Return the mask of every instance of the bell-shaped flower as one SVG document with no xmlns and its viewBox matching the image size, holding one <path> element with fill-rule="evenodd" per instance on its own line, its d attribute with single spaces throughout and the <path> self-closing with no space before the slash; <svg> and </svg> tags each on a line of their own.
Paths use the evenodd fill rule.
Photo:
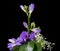
<svg viewBox="0 0 60 51">
<path fill-rule="evenodd" d="M 29 5 L 29 13 L 31 14 L 33 12 L 34 8 L 35 5 L 32 3 Z"/>
</svg>

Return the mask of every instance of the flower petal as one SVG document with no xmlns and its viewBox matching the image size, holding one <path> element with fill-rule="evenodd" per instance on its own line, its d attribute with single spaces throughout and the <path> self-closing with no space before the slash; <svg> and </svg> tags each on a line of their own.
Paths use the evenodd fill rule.
<svg viewBox="0 0 60 51">
<path fill-rule="evenodd" d="M 15 43 L 16 39 L 14 38 L 10 39 L 8 39 L 9 42 L 14 43 Z"/>
<path fill-rule="evenodd" d="M 34 4 L 32 2 L 29 6 L 29 13 L 31 14 L 33 12 L 34 8 Z"/>
<path fill-rule="evenodd" d="M 8 47 L 10 51 L 11 51 L 14 46 L 16 46 L 16 44 L 10 43 L 8 43 L 7 49 Z"/>
<path fill-rule="evenodd" d="M 7 49 L 8 47 L 10 51 L 12 50 L 14 46 L 19 45 L 21 45 L 19 38 L 18 40 L 19 36 L 16 40 L 15 38 L 7 39 L 12 43 L 8 43 Z"/>
<path fill-rule="evenodd" d="M 23 31 L 20 36 L 20 38 L 24 41 L 26 41 L 28 37 L 28 32 L 24 31 Z"/>
<path fill-rule="evenodd" d="M 21 45 L 21 43 L 23 40 L 22 41 L 20 37 L 18 37 L 16 41 L 17 46 L 18 45 Z"/>
<path fill-rule="evenodd" d="M 41 32 L 41 29 L 37 28 L 34 28 L 30 30 L 33 31 L 35 33 Z"/>
<path fill-rule="evenodd" d="M 33 41 L 35 37 L 35 33 L 33 32 L 31 32 L 30 37 L 29 37 L 31 41 Z"/>
<path fill-rule="evenodd" d="M 20 8 L 25 12 L 26 12 L 23 5 L 20 5 Z"/>
<path fill-rule="evenodd" d="M 24 27 L 27 28 L 28 28 L 28 26 L 26 22 L 23 22 Z"/>
</svg>

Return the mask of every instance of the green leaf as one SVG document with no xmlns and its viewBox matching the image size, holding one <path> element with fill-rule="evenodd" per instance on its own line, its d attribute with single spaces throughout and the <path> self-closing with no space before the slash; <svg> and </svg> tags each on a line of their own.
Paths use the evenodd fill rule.
<svg viewBox="0 0 60 51">
<path fill-rule="evenodd" d="M 37 47 L 37 51 L 42 51 L 42 48 L 41 43 L 39 43 L 35 41 L 34 42 Z"/>
<path fill-rule="evenodd" d="M 33 51 L 34 46 L 33 42 L 28 42 L 28 43 L 20 46 L 19 51 Z"/>
<path fill-rule="evenodd" d="M 33 51 L 34 45 L 34 43 L 32 42 L 28 42 L 28 44 L 26 50 L 27 51 Z"/>
<path fill-rule="evenodd" d="M 26 50 L 27 44 L 23 44 L 25 45 L 21 45 L 19 49 L 19 51 L 26 51 L 25 48 Z"/>
<path fill-rule="evenodd" d="M 14 46 L 16 47 L 13 47 L 12 51 L 19 51 L 19 46 Z"/>
<path fill-rule="evenodd" d="M 12 51 L 33 51 L 34 45 L 34 43 L 33 42 L 29 42 L 20 46 L 15 46 Z"/>
</svg>

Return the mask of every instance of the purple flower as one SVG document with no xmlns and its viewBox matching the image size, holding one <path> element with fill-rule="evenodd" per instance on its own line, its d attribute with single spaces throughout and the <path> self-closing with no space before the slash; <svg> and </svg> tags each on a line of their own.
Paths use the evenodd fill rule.
<svg viewBox="0 0 60 51">
<path fill-rule="evenodd" d="M 10 51 L 12 51 L 13 47 L 17 45 L 21 45 L 22 43 L 27 41 L 29 38 L 32 42 L 33 41 L 35 37 L 35 33 L 33 32 L 31 32 L 30 36 L 28 36 L 28 32 L 24 31 L 23 31 L 20 36 L 16 39 L 15 38 L 9 39 L 7 40 L 11 43 L 8 43 L 7 49 L 8 47 Z"/>
<path fill-rule="evenodd" d="M 35 37 L 35 33 L 33 32 L 32 31 L 29 38 L 32 42 L 33 41 Z"/>
<path fill-rule="evenodd" d="M 29 13 L 31 14 L 33 12 L 34 8 L 34 4 L 32 2 L 29 6 Z"/>
<path fill-rule="evenodd" d="M 19 38 L 16 39 L 15 38 L 9 39 L 7 40 L 11 43 L 8 43 L 7 49 L 8 47 L 10 51 L 12 51 L 13 47 L 17 45 L 21 45 Z"/>
<path fill-rule="evenodd" d="M 24 31 L 23 31 L 20 36 L 21 40 L 25 41 L 25 43 L 28 38 L 28 32 Z"/>
<path fill-rule="evenodd" d="M 41 29 L 37 28 L 34 28 L 30 30 L 34 32 L 34 33 L 41 32 Z"/>
<path fill-rule="evenodd" d="M 34 32 L 31 32 L 30 36 L 28 36 L 28 32 L 24 31 L 23 31 L 20 36 L 20 37 L 23 41 L 24 42 L 25 41 L 26 43 L 26 40 L 30 39 L 32 42 L 34 40 L 35 34 Z"/>
<path fill-rule="evenodd" d="M 24 27 L 27 28 L 28 28 L 28 26 L 26 22 L 23 22 Z"/>
<path fill-rule="evenodd" d="M 8 47 L 10 51 L 12 51 L 12 48 L 17 44 L 9 43 L 8 44 L 7 49 Z"/>
<path fill-rule="evenodd" d="M 34 8 L 34 4 L 32 3 L 31 3 L 28 8 L 30 14 L 33 12 Z M 22 5 L 20 5 L 20 7 L 26 14 L 27 10 L 24 9 L 26 8 Z"/>
<path fill-rule="evenodd" d="M 27 11 L 25 10 L 23 5 L 20 5 L 20 8 L 25 12 Z"/>
<path fill-rule="evenodd" d="M 16 41 L 17 46 L 18 45 L 22 45 L 21 44 L 23 40 L 19 37 L 18 37 Z"/>
</svg>

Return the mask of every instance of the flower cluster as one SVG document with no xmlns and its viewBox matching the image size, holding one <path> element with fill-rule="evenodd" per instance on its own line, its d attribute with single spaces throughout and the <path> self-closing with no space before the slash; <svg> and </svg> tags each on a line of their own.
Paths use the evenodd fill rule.
<svg viewBox="0 0 60 51">
<path fill-rule="evenodd" d="M 38 45 L 40 43 L 39 47 L 41 44 L 41 47 L 45 49 L 45 45 L 46 46 L 48 47 L 46 48 L 51 50 L 52 49 L 50 47 L 55 44 L 47 41 L 46 41 L 42 34 L 40 33 L 41 31 L 40 27 L 36 27 L 35 22 L 32 22 L 31 25 L 29 21 L 30 19 L 31 13 L 33 12 L 34 8 L 35 5 L 32 3 L 29 5 L 29 7 L 25 5 L 23 6 L 24 5 L 20 5 L 20 8 L 27 14 L 28 18 L 28 24 L 25 22 L 23 22 L 23 26 L 29 31 L 22 31 L 19 37 L 18 36 L 16 40 L 15 38 L 8 39 L 9 42 L 7 48 L 9 48 L 10 51 L 12 51 L 13 47 L 15 46 L 19 46 L 25 43 L 30 41 L 35 42 L 37 42 Z M 26 49 L 29 51 L 30 50 L 32 51 L 30 48 L 29 47 L 30 47 L 28 44 L 28 47 L 26 48 L 28 48 L 30 49 L 28 50 L 29 49 Z M 32 49 L 33 49 L 33 48 L 32 47 Z"/>
<path fill-rule="evenodd" d="M 16 39 L 15 38 L 9 39 L 7 40 L 12 43 L 8 43 L 8 46 L 9 50 L 12 50 L 13 47 L 17 45 L 22 45 L 22 43 L 27 42 L 25 41 L 29 40 L 33 41 L 35 37 L 35 33 L 33 32 L 31 32 L 30 36 L 28 36 L 28 32 L 24 31 L 23 31 L 20 36 Z"/>
<path fill-rule="evenodd" d="M 21 44 L 27 42 L 27 40 L 29 40 L 33 41 L 35 39 L 35 35 L 36 33 L 41 31 L 41 30 L 37 28 L 33 28 L 35 29 L 32 29 L 32 31 L 29 35 L 27 31 L 23 31 L 17 39 L 13 38 L 12 39 L 8 39 L 8 40 L 10 43 L 9 42 L 7 47 L 10 49 L 8 50 L 12 50 L 14 46 L 19 45 L 23 45 Z M 26 22 L 23 22 L 24 27 L 27 28 L 28 28 L 28 26 Z"/>
<path fill-rule="evenodd" d="M 34 8 L 34 4 L 33 3 L 29 5 L 29 7 L 25 5 L 23 6 L 24 5 L 20 5 L 20 8 L 26 13 L 30 13 L 31 14 L 33 12 Z M 29 10 L 29 11 L 28 12 L 28 10 Z"/>
</svg>

